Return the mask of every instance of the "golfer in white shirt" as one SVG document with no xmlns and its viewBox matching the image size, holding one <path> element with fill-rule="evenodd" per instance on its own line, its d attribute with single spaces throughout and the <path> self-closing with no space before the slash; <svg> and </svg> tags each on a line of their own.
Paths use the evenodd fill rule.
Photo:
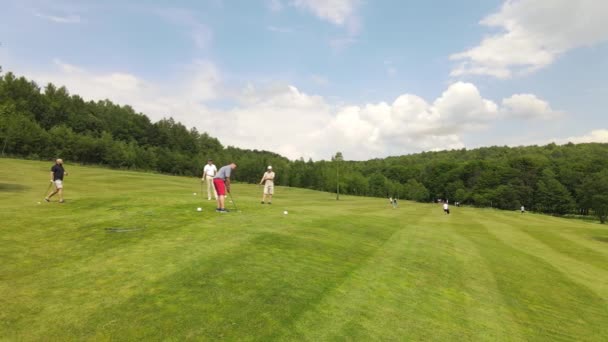
<svg viewBox="0 0 608 342">
<path fill-rule="evenodd" d="M 213 192 L 214 199 L 218 200 L 217 199 L 217 193 L 213 184 L 213 179 L 217 172 L 217 167 L 213 164 L 213 160 L 209 159 L 207 165 L 205 165 L 203 174 L 201 180 L 202 181 L 206 181 L 207 186 L 208 200 L 211 200 L 211 195 Z"/>
</svg>

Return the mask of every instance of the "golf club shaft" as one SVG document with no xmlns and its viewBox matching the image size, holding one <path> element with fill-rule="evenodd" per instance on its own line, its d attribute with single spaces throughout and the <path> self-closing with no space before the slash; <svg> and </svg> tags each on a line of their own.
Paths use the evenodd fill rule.
<svg viewBox="0 0 608 342">
<path fill-rule="evenodd" d="M 43 196 L 45 198 L 46 198 L 49 192 L 51 187 L 53 184 L 54 183 L 50 182 Z"/>
<path fill-rule="evenodd" d="M 228 192 L 228 193 L 230 197 L 230 199 L 233 205 L 235 210 L 238 211 L 238 208 L 235 201 L 234 200 L 232 195 L 231 192 Z"/>
</svg>

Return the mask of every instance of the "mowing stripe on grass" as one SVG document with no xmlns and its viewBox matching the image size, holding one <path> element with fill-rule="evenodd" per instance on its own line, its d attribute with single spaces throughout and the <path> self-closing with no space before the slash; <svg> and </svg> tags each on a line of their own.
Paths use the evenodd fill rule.
<svg viewBox="0 0 608 342">
<path fill-rule="evenodd" d="M 67 204 L 34 204 L 39 200 L 38 185 L 47 186 L 48 164 L 0 158 L 0 180 L 24 191 L 2 192 L 0 214 L 4 218 L 0 236 L 0 340 L 439 340 L 512 341 L 525 340 L 608 340 L 608 272 L 603 263 L 608 256 L 608 226 L 540 215 L 461 207 L 452 209 L 452 215 L 444 215 L 440 206 L 402 201 L 398 210 L 387 206 L 385 199 L 344 196 L 337 202 L 333 194 L 277 186 L 272 206 L 259 204 L 260 188 L 243 184 L 232 186 L 243 214 L 235 215 L 214 213 L 215 203 L 191 194 L 198 179 L 72 166 L 66 184 Z M 122 234 L 108 234 L 104 228 L 145 226 L 145 230 Z"/>
</svg>

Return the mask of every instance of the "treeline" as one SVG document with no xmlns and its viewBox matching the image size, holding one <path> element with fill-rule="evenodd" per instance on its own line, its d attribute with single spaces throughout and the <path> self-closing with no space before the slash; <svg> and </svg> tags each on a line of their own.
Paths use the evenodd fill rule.
<svg viewBox="0 0 608 342">
<path fill-rule="evenodd" d="M 579 215 L 596 215 L 604 223 L 608 214 L 608 144 L 569 144 L 563 145 L 550 144 L 545 146 L 511 147 L 490 147 L 471 150 L 457 150 L 437 152 L 428 152 L 405 156 L 359 162 L 334 162 L 340 170 L 340 188 L 349 193 L 376 196 L 391 196 L 424 202 L 442 199 L 480 207 L 491 207 L 509 210 L 519 209 L 522 205 L 529 210 L 558 215 L 572 214 Z"/>
<path fill-rule="evenodd" d="M 108 101 L 87 101 L 76 95 L 71 95 L 66 88 L 48 84 L 42 89 L 33 81 L 8 73 L 0 76 L 0 145 L 2 155 L 47 160 L 59 157 L 73 163 L 106 165 L 113 168 L 153 171 L 170 174 L 200 176 L 207 159 L 212 157 L 218 166 L 235 160 L 239 162 L 239 172 L 236 176 L 238 180 L 252 182 L 259 178 L 265 169 L 265 165 L 272 164 L 279 168 L 286 167 L 289 163 L 288 159 L 271 152 L 225 147 L 215 138 L 168 118 L 153 123 L 146 115 L 137 112 L 129 106 L 121 106 Z"/>
<path fill-rule="evenodd" d="M 121 106 L 108 101 L 88 101 L 50 83 L 42 89 L 34 82 L 8 73 L 0 76 L 0 141 L 3 155 L 46 160 L 60 157 L 73 163 L 106 165 L 115 168 L 155 171 L 170 174 L 199 176 L 207 158 L 213 158 L 218 166 L 234 161 L 239 165 L 234 177 L 238 182 L 258 182 L 267 164 L 277 170 L 277 184 L 332 192 L 336 192 L 339 184 L 340 193 L 346 194 L 385 197 L 389 196 L 423 202 L 435 201 L 440 198 L 475 206 L 513 210 L 523 205 L 529 210 L 552 214 L 598 215 L 603 222 L 608 214 L 608 144 L 575 144 L 520 147 L 497 147 L 424 153 L 358 162 L 344 160 L 339 152 L 330 161 L 290 160 L 272 152 L 225 147 L 216 138 L 186 127 L 170 118 L 154 122 L 129 106 Z"/>
</svg>

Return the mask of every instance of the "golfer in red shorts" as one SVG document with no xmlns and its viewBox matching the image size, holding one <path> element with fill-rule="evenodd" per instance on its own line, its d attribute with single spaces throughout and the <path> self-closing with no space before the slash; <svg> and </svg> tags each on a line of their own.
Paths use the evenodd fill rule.
<svg viewBox="0 0 608 342">
<path fill-rule="evenodd" d="M 217 197 L 217 205 L 216 211 L 223 213 L 228 211 L 225 208 L 225 198 L 227 193 L 230 193 L 230 180 L 231 172 L 238 166 L 234 163 L 221 167 L 213 179 L 213 183 L 218 196 Z"/>
</svg>

